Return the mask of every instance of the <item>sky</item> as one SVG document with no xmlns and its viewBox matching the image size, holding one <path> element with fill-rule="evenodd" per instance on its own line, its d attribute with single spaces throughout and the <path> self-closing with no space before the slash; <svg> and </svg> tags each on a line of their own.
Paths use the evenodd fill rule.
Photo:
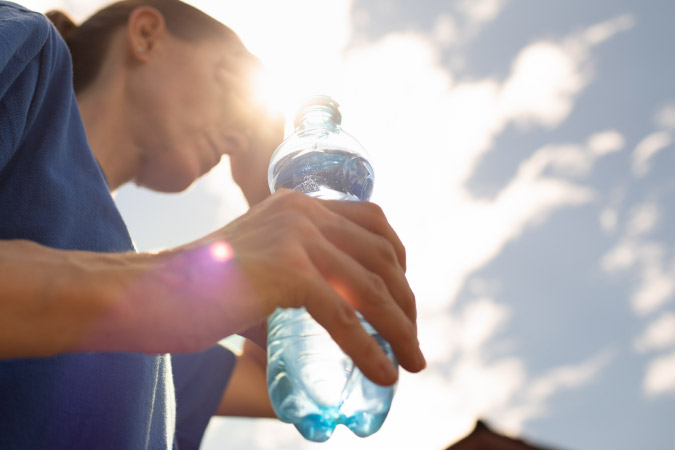
<svg viewBox="0 0 675 450">
<path fill-rule="evenodd" d="M 342 106 L 344 129 L 357 138 L 372 156 L 376 176 L 373 200 L 380 204 L 407 247 L 409 280 L 418 301 L 420 339 L 430 367 L 420 374 L 402 374 L 389 417 L 377 435 L 361 440 L 342 428 L 325 444 L 306 443 L 292 426 L 270 420 L 213 418 L 202 449 L 424 448 L 443 449 L 470 431 L 479 417 L 501 432 L 560 449 L 675 449 L 675 111 L 675 60 L 673 56 L 675 5 L 671 0 L 454 0 L 325 0 L 253 0 L 234 2 L 192 0 L 194 4 L 235 29 L 276 79 L 276 103 L 290 116 L 293 105 L 315 92 L 333 96 Z M 139 250 L 156 250 L 188 242 L 225 224 L 247 209 L 242 194 L 230 178 L 226 159 L 185 194 L 154 194 L 134 186 L 123 187 L 115 197 Z M 81 19 L 106 1 L 23 1 L 40 12 L 56 5 Z"/>
</svg>

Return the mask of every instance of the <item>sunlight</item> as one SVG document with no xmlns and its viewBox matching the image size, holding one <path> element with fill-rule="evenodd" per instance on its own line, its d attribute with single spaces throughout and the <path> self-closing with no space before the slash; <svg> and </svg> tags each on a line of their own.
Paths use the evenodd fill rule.
<svg viewBox="0 0 675 450">
<path fill-rule="evenodd" d="M 210 247 L 210 253 L 213 259 L 218 262 L 224 262 L 228 261 L 232 258 L 233 254 L 233 250 L 231 246 L 227 243 L 223 241 L 219 241 L 214 243 Z"/>
<path fill-rule="evenodd" d="M 281 113 L 286 121 L 286 135 L 293 131 L 293 116 L 301 103 L 313 93 L 307 91 L 302 82 L 298 77 L 292 77 L 282 72 L 278 71 L 273 72 L 265 68 L 257 73 L 254 82 L 254 91 L 255 101 L 270 113 Z"/>
<path fill-rule="evenodd" d="M 253 0 L 246 2 L 220 2 L 194 1 L 190 2 L 235 30 L 250 51 L 258 57 L 264 66 L 264 72 L 260 73 L 256 82 L 258 100 L 268 109 L 282 113 L 287 120 L 287 131 L 292 125 L 292 117 L 298 107 L 311 95 L 320 94 L 330 95 L 340 101 L 342 55 L 350 35 L 350 1 L 318 2 L 307 0 L 291 0 L 284 2 L 272 2 L 261 0 Z M 289 14 L 290 11 L 303 11 L 299 14 Z"/>
<path fill-rule="evenodd" d="M 282 89 L 283 85 L 278 78 L 274 77 L 268 70 L 262 68 L 255 76 L 254 83 L 254 91 L 255 101 L 267 108 L 270 111 L 283 111 L 289 100 L 285 94 L 285 91 Z"/>
</svg>

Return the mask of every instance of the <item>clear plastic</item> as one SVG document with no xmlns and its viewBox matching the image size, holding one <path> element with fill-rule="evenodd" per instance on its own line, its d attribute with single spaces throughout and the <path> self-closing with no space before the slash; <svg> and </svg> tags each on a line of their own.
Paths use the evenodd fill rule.
<svg viewBox="0 0 675 450">
<path fill-rule="evenodd" d="M 267 382 L 269 395 L 276 414 L 284 422 L 293 423 L 306 439 L 317 442 L 328 440 L 338 424 L 344 424 L 358 436 L 365 437 L 379 430 L 387 415 L 397 386 L 380 386 L 365 378 L 349 357 L 336 345 L 324 328 L 314 321 L 304 309 L 278 309 L 268 318 L 267 369 Z M 318 96 L 311 99 L 299 112 L 295 120 L 295 133 L 283 142 L 272 156 L 268 174 L 271 192 L 281 188 L 293 189 L 318 198 L 356 201 L 369 200 L 373 189 L 374 174 L 366 152 L 356 140 L 341 129 L 341 115 L 337 103 L 329 97 Z M 378 342 L 392 362 L 396 363 L 391 346 L 363 319 L 362 325 Z"/>
</svg>

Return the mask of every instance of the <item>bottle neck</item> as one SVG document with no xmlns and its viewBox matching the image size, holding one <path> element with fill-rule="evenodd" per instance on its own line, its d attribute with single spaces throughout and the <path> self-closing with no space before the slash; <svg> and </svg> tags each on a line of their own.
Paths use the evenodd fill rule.
<svg viewBox="0 0 675 450">
<path fill-rule="evenodd" d="M 335 132 L 339 130 L 341 119 L 340 111 L 327 106 L 319 105 L 315 105 L 304 110 L 296 119 L 295 124 L 296 132 L 299 132 L 314 129 L 324 129 L 328 131 Z"/>
</svg>

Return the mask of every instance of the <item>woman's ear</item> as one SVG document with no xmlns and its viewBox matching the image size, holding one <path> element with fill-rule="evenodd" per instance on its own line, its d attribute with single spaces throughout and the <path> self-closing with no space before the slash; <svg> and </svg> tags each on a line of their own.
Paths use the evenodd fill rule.
<svg viewBox="0 0 675 450">
<path fill-rule="evenodd" d="M 129 17 L 127 25 L 127 31 L 130 55 L 139 61 L 147 61 L 150 56 L 155 49 L 159 40 L 166 32 L 166 26 L 164 18 L 161 12 L 155 8 L 147 6 L 142 6 L 133 10 Z"/>
</svg>

